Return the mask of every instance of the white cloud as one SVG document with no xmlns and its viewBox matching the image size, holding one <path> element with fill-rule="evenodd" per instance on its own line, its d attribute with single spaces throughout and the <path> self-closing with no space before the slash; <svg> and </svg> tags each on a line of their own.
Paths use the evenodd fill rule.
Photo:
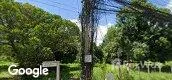
<svg viewBox="0 0 172 80">
<path fill-rule="evenodd" d="M 167 8 L 171 10 L 172 13 L 172 0 L 169 0 L 169 2 L 166 7 Z"/>
<path fill-rule="evenodd" d="M 109 24 L 103 26 L 101 25 L 98 27 L 97 32 L 97 39 L 96 44 L 99 45 L 102 43 L 105 36 L 109 27 L 113 25 L 111 23 L 107 23 Z"/>
<path fill-rule="evenodd" d="M 103 42 L 104 36 L 106 35 L 107 31 L 107 26 L 99 26 L 97 30 L 97 37 L 96 44 L 99 45 Z"/>
<path fill-rule="evenodd" d="M 74 23 L 79 27 L 79 28 L 81 32 L 81 25 L 79 20 L 77 19 L 71 19 L 70 21 Z"/>
<path fill-rule="evenodd" d="M 96 44 L 99 45 L 103 42 L 104 36 L 106 35 L 108 28 L 109 27 L 113 25 L 110 23 L 106 24 L 108 25 L 99 25 L 97 29 L 97 37 Z M 81 26 L 80 22 L 76 19 L 72 19 L 69 21 L 74 22 L 79 28 L 81 32 Z"/>
</svg>

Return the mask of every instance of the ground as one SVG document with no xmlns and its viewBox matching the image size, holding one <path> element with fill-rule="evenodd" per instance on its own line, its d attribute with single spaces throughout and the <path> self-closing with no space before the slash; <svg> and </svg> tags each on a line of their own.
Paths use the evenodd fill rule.
<svg viewBox="0 0 172 80">
<path fill-rule="evenodd" d="M 113 65 L 107 64 L 96 64 L 93 69 L 93 80 L 105 80 L 105 75 L 108 73 L 112 73 L 114 75 L 115 79 L 116 80 L 120 80 L 118 79 L 125 80 L 172 80 L 172 73 L 158 72 L 153 72 L 149 73 L 145 72 L 140 72 L 136 70 L 130 70 L 128 73 L 125 67 L 121 68 L 121 74 L 120 78 L 118 75 L 118 71 L 119 71 L 117 66 L 116 65 L 114 69 L 112 66 Z M 61 65 L 61 78 L 64 80 L 68 80 L 72 78 L 77 79 L 79 79 L 81 68 L 80 69 L 80 64 L 76 63 L 72 63 L 74 64 L 65 64 Z M 14 76 L 12 76 L 8 73 L 8 69 L 9 65 L 10 65 L 14 62 L 6 61 L 0 61 L 0 80 L 8 80 L 6 79 L 11 80 L 9 79 L 13 80 Z M 46 80 L 51 77 L 51 78 L 55 78 L 55 72 L 51 71 L 49 75 L 48 76 L 44 76 L 44 78 L 42 79 Z M 34 80 L 36 80 L 35 78 Z"/>
</svg>

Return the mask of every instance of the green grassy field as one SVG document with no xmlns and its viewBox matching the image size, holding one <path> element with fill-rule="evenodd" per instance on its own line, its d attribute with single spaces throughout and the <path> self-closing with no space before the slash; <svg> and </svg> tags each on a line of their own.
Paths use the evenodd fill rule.
<svg viewBox="0 0 172 80">
<path fill-rule="evenodd" d="M 8 69 L 9 65 L 10 65 L 14 62 L 8 61 L 0 61 L 0 80 L 3 79 L 8 79 L 14 77 L 12 76 L 8 73 Z"/>
<path fill-rule="evenodd" d="M 121 68 L 121 76 L 118 75 L 119 71 L 117 67 L 113 68 L 112 69 L 112 65 L 106 64 L 96 64 L 93 69 L 93 80 L 105 80 L 105 75 L 108 73 L 112 73 L 114 75 L 115 79 L 116 80 L 172 80 L 172 73 L 152 72 L 150 73 L 137 71 L 131 70 L 128 72 L 125 67 Z M 79 64 L 75 63 L 73 64 L 65 64 L 61 65 L 61 78 L 64 80 L 70 80 L 71 78 L 75 78 L 75 79 L 80 77 L 80 73 L 81 69 Z M 12 76 L 8 73 L 8 69 L 7 71 L 9 65 L 13 63 L 14 62 L 4 61 L 0 61 L 0 80 L 13 80 L 13 76 Z M 39 80 L 48 80 L 48 78 L 55 78 L 55 72 L 51 71 L 49 75 L 47 76 L 42 77 L 44 78 L 40 78 Z M 34 80 L 38 80 L 38 79 L 34 79 Z"/>
</svg>

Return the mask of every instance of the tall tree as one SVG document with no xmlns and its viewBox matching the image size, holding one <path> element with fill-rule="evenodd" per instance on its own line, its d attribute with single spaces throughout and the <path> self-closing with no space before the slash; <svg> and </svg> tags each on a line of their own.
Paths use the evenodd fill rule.
<svg viewBox="0 0 172 80">
<path fill-rule="evenodd" d="M 59 16 L 57 15 L 51 14 L 39 8 L 33 6 L 29 4 L 23 4 L 16 2 L 12 0 L 1 0 L 0 5 L 0 42 L 1 46 L 8 45 L 12 51 L 12 55 L 21 66 L 29 67 L 27 66 L 33 67 L 39 65 L 45 60 L 58 60 L 62 62 L 66 63 L 74 61 L 78 52 L 79 36 L 79 28 L 73 23 L 68 20 L 63 19 Z"/>
<path fill-rule="evenodd" d="M 106 43 L 107 44 L 113 43 L 112 46 L 114 46 L 114 43 L 118 43 L 120 45 L 116 46 L 122 48 L 123 52 L 122 53 L 123 56 L 126 56 L 127 59 L 140 60 L 145 60 L 158 61 L 163 62 L 168 59 L 168 56 L 171 55 L 172 49 L 171 45 L 172 37 L 170 36 L 172 33 L 170 25 L 164 24 L 167 23 L 163 21 L 153 15 L 149 14 L 150 15 L 145 14 L 145 11 L 140 9 L 141 10 L 134 11 L 130 8 L 126 7 L 123 7 L 119 13 L 117 15 L 117 23 L 115 26 L 115 27 L 114 31 L 118 29 L 119 27 L 121 30 L 121 34 L 117 33 L 107 34 L 107 36 L 112 35 L 114 36 L 112 37 L 116 37 L 116 35 L 121 36 L 118 42 L 114 40 Z M 169 10 L 160 8 L 158 8 L 147 2 L 147 0 L 131 0 L 131 5 L 141 5 L 145 7 L 150 8 L 161 11 L 165 13 L 169 13 Z M 137 11 L 144 12 L 142 13 L 138 13 Z M 129 13 L 123 13 L 125 12 L 131 12 Z M 109 29 L 108 33 L 110 31 Z M 110 51 L 112 49 L 111 47 Z M 106 42 L 106 37 L 105 40 Z"/>
</svg>

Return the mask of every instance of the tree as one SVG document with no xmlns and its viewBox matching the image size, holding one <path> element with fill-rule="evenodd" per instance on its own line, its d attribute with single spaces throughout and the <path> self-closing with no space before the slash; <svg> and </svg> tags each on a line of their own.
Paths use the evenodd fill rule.
<svg viewBox="0 0 172 80">
<path fill-rule="evenodd" d="M 103 56 L 104 58 L 103 52 L 100 46 L 97 46 L 95 42 L 93 45 L 93 62 L 96 63 L 102 63 L 103 61 Z"/>
<path fill-rule="evenodd" d="M 119 13 L 117 15 L 117 19 L 116 30 L 119 28 L 121 28 L 121 34 L 117 33 L 111 34 L 107 34 L 107 36 L 112 35 L 115 39 L 116 35 L 118 35 L 122 37 L 118 40 L 120 41 L 115 41 L 115 40 L 108 42 L 106 38 L 105 37 L 106 44 L 113 44 L 109 46 L 114 46 L 114 44 L 120 44 L 116 47 L 119 47 L 123 49 L 122 55 L 127 57 L 127 61 L 128 59 L 139 60 L 145 60 L 158 61 L 163 62 L 168 59 L 168 56 L 171 55 L 171 42 L 172 37 L 170 36 L 171 34 L 171 29 L 170 25 L 164 24 L 167 23 L 163 21 L 158 18 L 154 17 L 154 15 L 151 16 L 150 14 L 148 15 L 143 12 L 145 11 L 143 10 L 137 10 L 144 13 L 138 13 L 137 11 L 132 10 L 132 9 L 127 7 L 123 7 Z M 157 10 L 161 11 L 165 13 L 169 13 L 169 10 L 165 9 L 158 8 L 147 2 L 147 0 L 132 0 L 131 3 L 131 5 L 140 5 Z M 130 12 L 132 13 L 124 13 L 125 11 Z M 114 48 L 115 47 L 111 48 L 108 50 L 114 49 Z M 115 51 L 116 53 L 116 50 L 112 50 Z M 109 29 L 108 33 L 110 31 Z M 121 58 L 124 59 L 126 58 Z"/>
<path fill-rule="evenodd" d="M 0 46 L 9 45 L 11 52 L 9 53 L 13 55 L 11 56 L 16 59 L 16 61 L 21 65 L 19 66 L 30 67 L 34 67 L 39 65 L 43 62 L 41 61 L 50 60 L 58 60 L 62 62 L 63 63 L 73 62 L 76 58 L 76 54 L 78 54 L 78 49 L 77 49 L 79 42 L 79 28 L 73 23 L 68 20 L 62 19 L 60 16 L 48 13 L 39 8 L 33 6 L 29 4 L 23 4 L 16 2 L 12 0 L 1 0 L 0 5 L 0 33 L 0 42 Z"/>
</svg>

